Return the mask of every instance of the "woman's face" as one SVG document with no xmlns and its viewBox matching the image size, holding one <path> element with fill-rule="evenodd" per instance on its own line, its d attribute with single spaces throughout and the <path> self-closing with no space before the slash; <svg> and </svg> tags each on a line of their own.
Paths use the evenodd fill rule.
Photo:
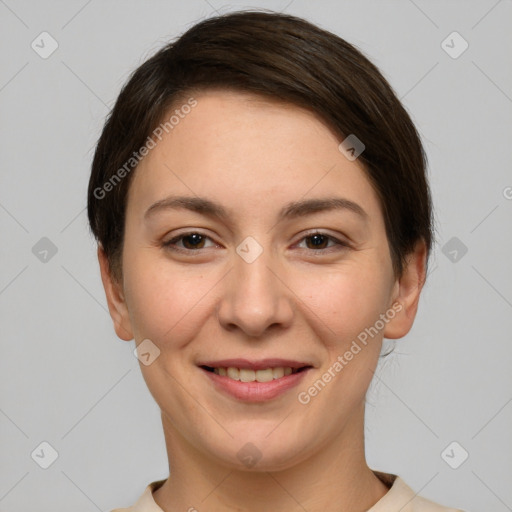
<svg viewBox="0 0 512 512">
<path fill-rule="evenodd" d="M 195 447 L 196 452 L 234 467 L 248 466 L 244 455 L 262 456 L 258 468 L 286 468 L 333 442 L 344 432 L 360 431 L 365 395 L 380 353 L 382 336 L 399 337 L 410 328 L 394 300 L 400 300 L 400 283 L 394 276 L 379 200 L 357 160 L 350 162 L 338 148 L 340 141 L 315 115 L 296 107 L 270 102 L 256 96 L 224 91 L 210 91 L 196 96 L 197 105 L 152 149 L 137 168 L 128 196 L 123 255 L 123 281 L 117 302 L 111 292 L 109 304 L 119 337 L 145 343 L 140 368 L 151 393 L 161 409 L 164 425 L 177 442 Z M 201 365 L 244 367 L 238 378 L 270 382 L 243 382 L 206 370 Z M 317 200 L 338 200 L 337 208 L 314 207 Z M 197 201 L 196 208 L 182 200 L 180 207 L 170 201 L 178 196 Z M 288 375 L 288 366 L 308 369 Z M 216 208 L 200 206 L 199 199 Z"/>
</svg>

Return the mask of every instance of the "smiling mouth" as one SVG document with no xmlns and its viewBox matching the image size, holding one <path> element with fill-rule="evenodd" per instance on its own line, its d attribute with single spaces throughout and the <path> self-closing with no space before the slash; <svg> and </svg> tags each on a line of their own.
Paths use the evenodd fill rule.
<svg viewBox="0 0 512 512">
<path fill-rule="evenodd" d="M 305 366 L 298 368 L 294 368 L 287 366 L 266 368 L 257 370 L 244 368 L 230 367 L 213 367 L 202 365 L 201 368 L 207 371 L 232 380 L 244 382 L 269 382 L 280 379 L 289 375 L 298 373 L 313 367 L 311 366 Z"/>
</svg>

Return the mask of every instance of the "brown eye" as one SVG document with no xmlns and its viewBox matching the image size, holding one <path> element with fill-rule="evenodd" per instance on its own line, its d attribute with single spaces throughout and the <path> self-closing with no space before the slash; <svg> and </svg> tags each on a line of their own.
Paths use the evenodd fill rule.
<svg viewBox="0 0 512 512">
<path fill-rule="evenodd" d="M 188 249 L 192 249 L 203 248 L 202 245 L 203 246 L 205 238 L 203 235 L 196 233 L 191 233 L 193 234 L 186 235 L 182 237 L 184 247 Z"/>
<path fill-rule="evenodd" d="M 184 252 L 190 251 L 189 252 L 200 249 L 204 249 L 206 240 L 211 240 L 209 236 L 196 232 L 191 232 L 182 234 L 168 241 L 163 243 L 163 246 L 173 250 Z M 182 246 L 178 245 L 181 241 Z"/>
<path fill-rule="evenodd" d="M 332 236 L 325 233 L 319 232 L 315 232 L 310 234 L 309 234 L 302 238 L 301 241 L 306 241 L 305 248 L 312 251 L 319 252 L 326 250 L 333 249 L 338 250 L 350 247 L 347 243 L 343 242 Z M 328 245 L 330 241 L 333 244 Z"/>
<path fill-rule="evenodd" d="M 305 237 L 305 240 L 310 240 L 311 242 L 311 247 L 307 248 L 314 249 L 324 249 L 329 240 L 329 237 L 325 235 L 319 234 L 315 234 Z"/>
</svg>

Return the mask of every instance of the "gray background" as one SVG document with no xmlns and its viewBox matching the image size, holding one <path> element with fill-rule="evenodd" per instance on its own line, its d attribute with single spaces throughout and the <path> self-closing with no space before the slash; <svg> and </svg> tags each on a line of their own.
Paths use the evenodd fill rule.
<svg viewBox="0 0 512 512">
<path fill-rule="evenodd" d="M 340 35 L 363 50 L 383 71 L 417 124 L 428 152 L 438 228 L 429 281 L 424 291 L 416 324 L 378 371 L 367 398 L 367 458 L 371 468 L 400 474 L 409 485 L 426 497 L 471 511 L 512 511 L 512 374 L 512 288 L 511 255 L 512 181 L 510 148 L 512 137 L 511 1 L 291 1 L 224 3 L 215 0 L 167 1 L 32 1 L 0 0 L 0 171 L 1 272 L 0 277 L 1 336 L 1 444 L 0 511 L 104 511 L 133 504 L 150 481 L 167 477 L 167 462 L 159 411 L 144 383 L 132 342 L 119 341 L 113 331 L 99 275 L 94 243 L 86 224 L 86 189 L 94 146 L 105 118 L 129 73 L 164 43 L 207 16 L 247 7 L 264 7 L 302 16 Z M 456 30 L 470 45 L 457 59 L 448 55 L 440 43 Z M 60 46 L 45 60 L 30 46 L 46 30 Z M 460 462 L 463 448 L 470 457 L 455 470 L 440 455 L 453 440 L 460 444 L 448 453 L 451 464 Z M 59 454 L 48 470 L 39 466 L 51 454 L 40 442 L 47 441 Z M 58 252 L 44 254 L 45 237 L 52 241 Z M 448 41 L 452 52 L 461 49 L 460 40 Z"/>
</svg>

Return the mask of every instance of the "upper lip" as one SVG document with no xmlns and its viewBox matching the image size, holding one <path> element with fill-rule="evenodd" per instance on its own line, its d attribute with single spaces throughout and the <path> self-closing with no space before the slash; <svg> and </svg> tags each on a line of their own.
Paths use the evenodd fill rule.
<svg viewBox="0 0 512 512">
<path fill-rule="evenodd" d="M 236 358 L 232 359 L 227 359 L 212 361 L 206 361 L 198 363 L 198 366 L 205 366 L 213 368 L 225 367 L 224 368 L 232 367 L 244 369 L 261 370 L 279 367 L 290 367 L 293 369 L 297 369 L 310 366 L 313 366 L 306 362 L 301 362 L 294 360 L 275 358 L 269 358 L 257 360 L 250 360 L 242 358 Z"/>
</svg>

